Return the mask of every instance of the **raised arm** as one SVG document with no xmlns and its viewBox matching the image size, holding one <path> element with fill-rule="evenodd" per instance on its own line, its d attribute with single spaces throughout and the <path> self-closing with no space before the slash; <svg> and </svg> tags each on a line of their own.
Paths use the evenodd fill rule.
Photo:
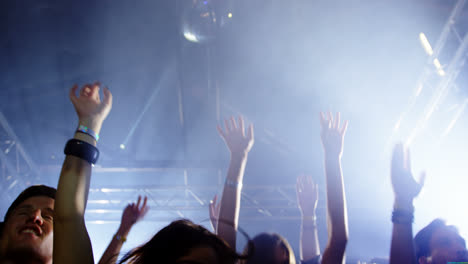
<svg viewBox="0 0 468 264">
<path fill-rule="evenodd" d="M 345 262 L 345 251 L 348 239 L 347 214 L 344 186 L 341 165 L 341 158 L 343 150 L 343 143 L 348 123 L 346 120 L 341 128 L 340 125 L 340 113 L 337 113 L 335 119 L 330 112 L 326 116 L 321 112 L 321 139 L 325 156 L 325 168 L 327 196 L 328 226 L 329 235 L 327 245 L 323 255 L 322 263 L 326 264 L 330 263 L 335 264 Z"/>
<path fill-rule="evenodd" d="M 402 144 L 397 144 L 394 149 L 391 166 L 391 181 L 395 197 L 392 218 L 393 225 L 390 258 L 390 264 L 412 264 L 417 263 L 413 243 L 413 235 L 412 228 L 414 208 L 413 203 L 414 198 L 418 195 L 421 190 L 424 183 L 425 173 L 421 174 L 420 182 L 416 182 L 413 177 L 411 170 L 411 163 L 409 153 Z"/>
<path fill-rule="evenodd" d="M 99 95 L 100 83 L 95 83 L 91 85 L 89 83 L 81 88 L 78 97 L 76 94 L 78 87 L 76 84 L 70 91 L 70 99 L 73 104 L 79 119 L 80 130 L 89 132 L 87 133 L 76 132 L 74 136 L 75 141 L 69 141 L 66 148 L 67 152 L 63 165 L 58 185 L 55 204 L 54 231 L 54 247 L 53 254 L 54 264 L 94 263 L 93 254 L 90 240 L 85 225 L 84 214 L 88 195 L 92 165 L 91 162 L 96 156 L 97 151 L 96 146 L 96 137 L 99 133 L 103 122 L 110 111 L 112 104 L 112 96 L 110 92 L 106 87 L 103 91 L 104 95 L 102 102 Z"/>
<path fill-rule="evenodd" d="M 117 259 L 122 247 L 123 243 L 126 242 L 126 239 L 132 227 L 145 216 L 149 208 L 147 205 L 147 197 L 145 196 L 141 206 L 141 196 L 139 196 L 136 204 L 134 203 L 128 204 L 124 210 L 122 215 L 121 222 L 116 234 L 112 238 L 112 239 L 98 263 L 101 264 L 112 264 L 116 263 Z"/>
<path fill-rule="evenodd" d="M 211 199 L 209 206 L 210 222 L 214 231 L 212 232 L 216 233 L 218 220 L 219 215 L 219 211 L 220 203 L 217 203 L 217 195 L 215 195 L 213 199 L 212 201 Z"/>
<path fill-rule="evenodd" d="M 297 179 L 296 190 L 298 203 L 302 218 L 301 224 L 300 243 L 300 257 L 302 262 L 305 263 L 316 260 L 320 257 L 320 248 L 318 238 L 316 220 L 316 210 L 318 199 L 318 185 L 313 182 L 312 177 L 308 176 L 299 176 Z"/>
<path fill-rule="evenodd" d="M 231 154 L 230 163 L 226 178 L 219 210 L 219 217 L 217 227 L 217 235 L 222 238 L 234 249 L 236 248 L 236 236 L 240 205 L 241 191 L 245 167 L 247 162 L 247 156 L 254 143 L 254 134 L 253 125 L 250 125 L 247 134 L 245 133 L 243 117 L 239 117 L 238 122 L 237 124 L 233 116 L 231 119 L 225 121 L 225 127 L 224 131 L 220 126 L 217 127 L 220 134 L 224 140 Z"/>
</svg>

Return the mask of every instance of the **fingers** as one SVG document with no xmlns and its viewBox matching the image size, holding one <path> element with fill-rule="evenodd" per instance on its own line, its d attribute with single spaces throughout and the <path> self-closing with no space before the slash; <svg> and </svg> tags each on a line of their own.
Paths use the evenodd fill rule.
<svg viewBox="0 0 468 264">
<path fill-rule="evenodd" d="M 92 93 L 91 95 L 94 100 L 99 101 L 100 101 L 100 97 L 99 92 L 100 88 L 100 84 L 99 82 L 95 82 L 92 86 Z"/>
<path fill-rule="evenodd" d="M 92 99 L 98 102 L 101 102 L 99 92 L 101 84 L 100 82 L 95 82 L 92 84 L 85 84 L 79 91 L 79 97 L 87 97 Z M 107 105 L 112 105 L 113 96 L 109 89 L 106 86 L 103 90 L 104 98 L 103 103 Z M 79 88 L 79 86 L 75 84 L 71 89 L 69 94 L 70 98 L 74 103 L 78 98 L 76 94 L 76 93 Z"/>
<path fill-rule="evenodd" d="M 333 120 L 333 117 L 331 112 L 326 112 L 326 117 L 325 114 L 322 112 L 320 112 L 320 120 L 322 129 L 327 129 L 331 128 L 335 126 L 336 125 L 332 124 Z"/>
<path fill-rule="evenodd" d="M 239 128 L 242 134 L 242 136 L 246 137 L 245 136 L 244 121 L 241 115 L 240 117 L 239 115 L 238 120 Z"/>
<path fill-rule="evenodd" d="M 141 200 L 141 196 L 138 196 L 137 203 L 136 204 L 136 208 L 139 209 L 140 207 L 139 208 Z"/>
<path fill-rule="evenodd" d="M 69 95 L 70 98 L 73 102 L 76 98 L 77 100 L 76 92 L 78 89 L 78 85 L 76 84 L 75 83 L 71 89 L 70 88 Z"/>
<path fill-rule="evenodd" d="M 141 210 L 140 218 L 144 217 L 149 210 L 149 206 L 147 206 L 147 196 L 145 196 L 143 202 L 143 204 Z"/>
<path fill-rule="evenodd" d="M 326 120 L 325 116 L 323 112 L 320 112 L 320 123 L 322 128 L 325 128 L 326 126 L 327 118 Z"/>
<path fill-rule="evenodd" d="M 296 185 L 296 190 L 298 193 L 302 192 L 302 175 L 298 177 L 297 176 Z"/>
<path fill-rule="evenodd" d="M 103 102 L 105 105 L 112 106 L 113 98 L 112 94 L 108 88 L 106 87 L 104 87 L 103 91 L 104 97 Z"/>
<path fill-rule="evenodd" d="M 230 131 L 229 123 L 228 120 L 224 120 L 225 127 L 225 131 L 228 131 L 226 132 Z"/>
<path fill-rule="evenodd" d="M 222 128 L 218 125 L 217 124 L 217 128 L 218 132 L 223 139 L 227 138 L 226 137 L 226 136 Z"/>
<path fill-rule="evenodd" d="M 231 130 L 237 130 L 237 126 L 235 120 L 236 119 L 232 116 L 230 119 L 231 125 Z"/>
<path fill-rule="evenodd" d="M 240 132 L 242 136 L 242 137 L 246 137 L 245 128 L 245 122 L 243 117 L 239 116 L 237 121 L 236 123 L 236 119 L 233 116 L 228 119 L 224 120 L 224 129 L 219 125 L 217 125 L 217 129 L 219 133 L 222 138 L 226 139 L 228 135 L 232 132 Z M 254 135 L 253 126 L 254 125 L 250 124 L 247 132 L 247 136 L 249 139 L 253 139 Z"/>
<path fill-rule="evenodd" d="M 405 165 L 404 156 L 404 147 L 402 143 L 400 143 L 395 145 L 394 150 L 392 156 L 392 160 L 391 165 L 392 163 L 391 169 L 394 170 L 399 171 L 403 170 Z"/>
<path fill-rule="evenodd" d="M 343 126 L 340 131 L 341 136 L 342 135 L 346 135 L 345 134 L 347 130 L 348 124 L 348 120 L 346 120 L 343 124 Z"/>
<path fill-rule="evenodd" d="M 142 209 L 145 208 L 147 208 L 147 196 L 145 196 L 143 202 Z"/>
<path fill-rule="evenodd" d="M 340 126 L 340 112 L 337 112 L 336 115 L 336 117 L 334 121 L 333 126 L 334 129 L 338 129 Z"/>
<path fill-rule="evenodd" d="M 332 128 L 333 117 L 331 112 L 327 112 L 328 122 L 328 126 L 326 127 L 331 128 Z"/>
<path fill-rule="evenodd" d="M 79 92 L 79 96 L 82 97 L 89 97 L 89 96 L 91 92 L 90 84 L 85 84 L 80 90 Z"/>
<path fill-rule="evenodd" d="M 409 171 L 411 171 L 411 159 L 410 150 L 407 148 L 405 148 L 404 151 L 404 168 L 408 170 Z"/>
</svg>

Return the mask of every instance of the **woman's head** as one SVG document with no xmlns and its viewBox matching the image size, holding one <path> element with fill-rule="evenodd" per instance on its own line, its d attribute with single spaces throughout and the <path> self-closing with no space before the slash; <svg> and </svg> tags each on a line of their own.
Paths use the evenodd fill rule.
<svg viewBox="0 0 468 264">
<path fill-rule="evenodd" d="M 294 253 L 292 249 L 287 240 L 278 234 L 262 233 L 253 238 L 253 254 L 247 259 L 242 263 L 249 264 L 255 264 L 259 263 L 266 264 L 295 264 L 295 258 Z"/>
<path fill-rule="evenodd" d="M 123 259 L 121 263 L 127 262 L 137 264 L 155 263 L 206 264 L 226 264 L 235 263 L 237 256 L 235 252 L 221 239 L 203 227 L 195 224 L 188 220 L 178 220 L 173 222 L 158 232 L 150 241 L 128 253 Z"/>
</svg>

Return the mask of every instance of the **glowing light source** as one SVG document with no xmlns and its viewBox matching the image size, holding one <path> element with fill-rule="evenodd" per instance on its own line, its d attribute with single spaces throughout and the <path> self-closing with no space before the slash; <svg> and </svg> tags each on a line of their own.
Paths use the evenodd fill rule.
<svg viewBox="0 0 468 264">
<path fill-rule="evenodd" d="M 228 18 L 232 18 L 233 14 L 232 16 L 232 13 L 228 13 Z"/>
<path fill-rule="evenodd" d="M 126 146 L 124 144 L 120 144 L 120 149 L 125 149 Z"/>
<path fill-rule="evenodd" d="M 436 57 L 433 61 L 433 63 L 436 68 L 437 72 L 440 76 L 444 76 L 445 75 L 445 71 L 444 71 L 440 62 Z"/>
<path fill-rule="evenodd" d="M 186 31 L 185 33 L 184 31 L 184 36 L 187 40 L 191 42 L 198 43 L 199 41 L 196 36 L 197 35 L 195 35 L 190 32 Z"/>
<path fill-rule="evenodd" d="M 419 35 L 419 37 L 421 44 L 423 47 L 426 53 L 430 56 L 434 55 L 433 54 L 433 50 L 429 42 L 424 33 L 421 32 Z"/>
</svg>

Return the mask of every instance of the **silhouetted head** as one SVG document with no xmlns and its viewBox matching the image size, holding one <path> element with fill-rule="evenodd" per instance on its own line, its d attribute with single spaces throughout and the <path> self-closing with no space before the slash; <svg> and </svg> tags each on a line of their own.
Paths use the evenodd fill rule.
<svg viewBox="0 0 468 264">
<path fill-rule="evenodd" d="M 247 259 L 242 262 L 245 264 L 295 264 L 295 256 L 293 251 L 287 240 L 278 234 L 272 233 L 262 233 L 252 238 L 253 244 L 253 254 Z"/>
<path fill-rule="evenodd" d="M 417 260 L 421 264 L 432 263 L 437 264 L 441 263 L 445 264 L 448 262 L 462 262 L 468 260 L 468 256 L 465 241 L 459 234 L 456 227 L 447 225 L 442 219 L 436 219 L 416 234 L 414 241 Z"/>
<path fill-rule="evenodd" d="M 184 264 L 234 264 L 238 258 L 236 252 L 229 247 L 224 241 L 210 231 L 199 225 L 195 224 L 188 220 L 178 220 L 173 222 L 161 230 L 146 243 L 130 252 L 122 259 L 121 263 L 147 264 L 151 263 Z"/>
</svg>

